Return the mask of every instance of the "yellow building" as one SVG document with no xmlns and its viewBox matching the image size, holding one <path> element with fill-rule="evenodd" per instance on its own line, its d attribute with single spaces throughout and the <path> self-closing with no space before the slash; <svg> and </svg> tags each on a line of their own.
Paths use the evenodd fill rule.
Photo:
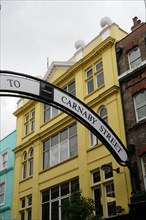
<svg viewBox="0 0 146 220">
<path fill-rule="evenodd" d="M 18 108 L 14 114 L 17 118 L 17 145 L 15 149 L 15 165 L 13 198 L 12 219 L 29 220 L 62 220 L 61 204 L 68 197 L 74 186 L 78 186 L 82 191 L 83 196 L 95 199 L 97 210 L 95 214 L 103 216 L 103 219 L 117 215 L 123 215 L 128 213 L 128 206 L 131 190 L 129 173 L 128 168 L 119 165 L 104 145 L 86 128 L 80 123 L 70 116 L 55 108 L 45 104 L 31 100 L 21 99 L 18 103 Z M 125 145 L 125 138 L 119 87 L 117 76 L 117 70 L 115 48 L 115 42 L 126 36 L 126 32 L 113 23 L 106 25 L 96 38 L 92 40 L 89 44 L 85 45 L 83 41 L 77 41 L 75 45 L 77 50 L 73 57 L 66 62 L 52 62 L 44 78 L 47 81 L 65 90 L 74 95 L 103 118 L 113 130 Z M 120 168 L 120 173 L 116 172 L 110 169 L 101 169 L 102 164 L 107 164 L 111 165 L 113 169 Z M 99 208 L 101 203 L 103 209 Z"/>
</svg>

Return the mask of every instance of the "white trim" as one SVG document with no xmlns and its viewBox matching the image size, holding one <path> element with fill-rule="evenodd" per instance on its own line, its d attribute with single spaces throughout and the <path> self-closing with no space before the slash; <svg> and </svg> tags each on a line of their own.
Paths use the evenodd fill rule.
<svg viewBox="0 0 146 220">
<path fill-rule="evenodd" d="M 53 61 L 50 66 L 43 79 L 47 81 L 50 81 L 51 76 L 52 76 L 54 71 L 56 67 L 64 67 L 68 68 L 75 64 L 75 62 L 67 61 Z"/>
<path fill-rule="evenodd" d="M 8 158 L 8 148 L 6 149 L 1 152 L 0 153 L 0 171 L 1 171 L 7 168 Z M 7 153 L 6 164 L 6 165 L 3 169 L 2 165 L 3 163 L 2 159 L 2 155 L 6 154 L 4 153 Z"/>
<path fill-rule="evenodd" d="M 146 60 L 143 61 L 138 65 L 133 68 L 130 69 L 125 72 L 119 76 L 118 77 L 119 82 L 120 81 L 126 78 L 131 75 L 132 75 L 132 73 L 136 70 L 138 70 L 146 64 Z"/>
</svg>

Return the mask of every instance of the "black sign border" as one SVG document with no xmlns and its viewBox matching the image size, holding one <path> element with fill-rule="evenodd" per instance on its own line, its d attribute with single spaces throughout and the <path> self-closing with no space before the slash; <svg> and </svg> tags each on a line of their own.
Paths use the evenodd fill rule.
<svg viewBox="0 0 146 220">
<path fill-rule="evenodd" d="M 67 92 L 61 89 L 55 85 L 53 85 L 50 83 L 45 81 L 45 80 L 32 76 L 22 73 L 15 72 L 11 71 L 4 70 L 0 70 L 0 72 L 1 74 L 12 75 L 18 76 L 34 80 L 40 83 L 40 94 L 38 95 L 32 94 L 26 91 L 26 92 L 19 91 L 19 93 L 18 94 L 18 90 L 0 90 L 0 96 L 8 96 L 24 98 L 30 99 L 44 103 L 52 106 L 57 108 L 66 113 L 74 118 L 90 130 L 96 137 L 100 139 L 100 140 L 105 146 L 113 156 L 116 160 L 121 166 L 128 166 L 129 162 L 129 160 L 125 161 L 121 161 L 120 157 L 117 154 L 112 148 L 110 144 L 106 141 L 100 133 L 84 120 L 84 119 L 74 112 L 69 111 L 69 109 L 65 106 L 61 106 L 63 105 L 58 106 L 59 103 L 55 103 L 53 99 L 53 89 L 55 88 L 63 93 L 68 96 L 75 100 L 93 114 L 99 120 L 104 124 L 104 126 L 108 128 L 108 129 L 112 134 L 118 141 L 121 145 L 125 151 L 127 155 L 127 159 L 128 157 L 128 152 L 127 150 L 119 138 L 114 132 L 108 124 L 97 114 L 84 103 L 74 96 Z M 43 95 L 43 91 L 44 85 L 48 86 L 52 91 L 52 95 L 48 96 L 48 97 L 44 95 L 48 93 L 44 93 Z M 5 91 L 6 93 L 6 94 L 4 93 Z M 10 94 L 7 93 L 10 92 Z"/>
</svg>

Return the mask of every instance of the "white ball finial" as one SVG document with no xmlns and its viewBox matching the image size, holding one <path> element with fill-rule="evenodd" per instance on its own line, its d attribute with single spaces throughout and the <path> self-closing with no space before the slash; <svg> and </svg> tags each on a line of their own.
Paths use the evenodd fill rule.
<svg viewBox="0 0 146 220">
<path fill-rule="evenodd" d="M 106 25 L 109 26 L 113 23 L 112 22 L 111 18 L 107 17 L 103 17 L 100 22 L 100 25 L 103 29 Z"/>
<path fill-rule="evenodd" d="M 80 49 L 79 48 L 83 49 L 85 46 L 85 42 L 82 40 L 77 40 L 74 45 L 76 49 Z"/>
</svg>

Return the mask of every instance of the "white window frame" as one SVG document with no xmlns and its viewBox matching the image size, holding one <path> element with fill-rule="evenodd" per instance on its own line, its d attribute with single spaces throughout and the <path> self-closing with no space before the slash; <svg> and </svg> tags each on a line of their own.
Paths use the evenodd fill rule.
<svg viewBox="0 0 146 220">
<path fill-rule="evenodd" d="M 70 134 L 70 129 L 75 125 L 77 130 L 77 124 L 73 124 L 66 128 L 65 130 L 61 131 L 54 136 L 53 136 L 49 138 L 45 141 L 42 144 L 42 164 L 43 170 L 44 170 L 63 161 L 72 157 L 72 156 L 76 156 L 78 154 L 71 154 L 71 147 L 70 149 L 71 138 L 72 140 L 75 136 L 77 141 L 77 132 L 74 134 Z M 61 159 L 61 146 L 64 142 L 65 143 L 68 145 L 64 147 L 67 147 L 67 153 L 65 157 L 66 158 Z M 61 140 L 61 133 L 67 130 L 67 138 L 62 141 Z M 52 141 L 54 137 L 58 138 L 58 140 L 56 144 L 54 145 L 52 145 Z M 48 142 L 48 148 L 44 150 L 44 146 L 45 142 Z M 53 159 L 55 160 L 52 159 L 55 154 L 55 150 L 57 157 Z M 78 142 L 77 145 L 76 147 L 78 147 Z M 74 148 L 75 150 L 77 149 L 75 148 Z"/>
<path fill-rule="evenodd" d="M 73 95 L 74 96 L 76 96 L 76 86 L 75 81 L 73 81 L 67 85 L 64 89 L 64 91 L 65 91 Z M 73 83 L 74 85 L 74 89 L 72 90 L 70 90 L 70 87 Z"/>
<path fill-rule="evenodd" d="M 114 202 L 116 206 L 116 202 L 115 187 L 113 173 L 113 172 L 108 166 L 107 168 L 103 170 L 99 168 L 98 168 L 95 170 L 91 172 L 92 178 L 92 187 L 93 199 L 94 197 L 94 190 L 100 188 L 101 190 L 101 202 L 102 206 L 106 207 L 105 208 L 105 214 L 107 218 L 112 216 L 116 216 L 114 214 L 109 216 L 108 209 L 108 204 L 112 202 Z M 114 195 L 112 198 L 112 196 L 108 198 L 107 197 L 107 193 L 106 188 L 107 190 L 106 186 L 110 184 L 113 184 L 114 188 L 114 191 L 110 190 L 112 191 L 108 192 Z M 94 178 L 93 177 L 95 172 L 99 172 L 100 173 L 100 177 L 99 181 L 94 182 Z M 111 175 L 106 175 L 104 174 L 108 173 Z M 112 167 L 112 166 L 111 162 L 109 165 Z M 104 209 L 103 210 L 104 212 Z"/>
<path fill-rule="evenodd" d="M 134 68 L 142 62 L 141 57 L 140 48 L 138 47 L 133 48 L 128 54 L 128 58 L 129 64 L 130 69 Z M 137 50 L 138 48 L 138 54 L 135 59 L 131 60 L 130 55 Z M 136 64 L 136 61 L 138 61 L 138 64 Z"/>
<path fill-rule="evenodd" d="M 96 74 L 96 87 L 99 88 L 103 86 L 104 86 L 105 82 L 104 84 L 104 72 L 102 71 Z M 100 83 L 99 85 L 99 81 L 98 76 L 101 75 L 102 75 L 103 80 L 102 84 Z"/>
<path fill-rule="evenodd" d="M 104 86 L 105 83 L 104 78 L 103 63 L 102 59 L 100 60 L 99 61 L 95 63 L 94 67 L 95 71 L 96 83 L 96 87 L 97 89 L 103 86 Z M 103 75 L 102 76 L 103 81 L 101 85 L 101 82 L 99 85 L 99 81 L 98 77 L 99 75 Z"/>
<path fill-rule="evenodd" d="M 90 131 L 89 130 L 89 135 L 90 147 L 92 147 L 98 144 L 98 138 Z"/>
<path fill-rule="evenodd" d="M 34 151 L 33 147 L 31 148 L 30 148 L 29 152 L 28 165 L 28 170 L 29 168 L 28 172 L 29 176 L 33 176 L 33 172 L 34 160 Z"/>
<path fill-rule="evenodd" d="M 87 95 L 88 95 L 94 91 L 94 81 L 93 72 L 93 68 L 92 67 L 88 68 L 85 72 L 86 82 L 86 89 Z M 91 81 L 93 82 L 93 87 L 91 91 L 89 91 L 89 86 L 88 86 Z M 88 72 L 89 74 L 91 70 L 91 73 L 88 77 Z"/>
<path fill-rule="evenodd" d="M 20 208 L 19 212 L 20 216 L 20 220 L 22 219 L 22 213 L 24 213 L 24 219 L 28 219 L 28 213 L 30 209 L 31 211 L 31 219 L 32 217 L 32 194 L 21 198 L 20 199 Z M 25 203 L 23 208 L 22 206 L 22 200 L 26 201 L 23 203 Z M 28 203 L 30 196 L 31 198 L 31 204 Z"/>
<path fill-rule="evenodd" d="M 51 211 L 52 213 L 51 207 L 53 203 L 54 202 L 58 202 L 58 212 L 59 220 L 61 220 L 61 213 L 62 215 L 61 211 L 62 213 L 61 207 L 61 203 L 63 199 L 66 199 L 70 197 L 72 190 L 72 186 L 73 188 L 72 182 L 75 180 L 79 186 L 79 180 L 80 179 L 76 178 L 60 184 L 56 186 L 57 189 L 58 187 L 58 197 L 54 198 L 50 198 L 52 197 L 52 189 L 55 188 L 53 185 L 51 188 L 45 189 L 46 190 L 42 191 L 41 198 L 42 202 L 41 200 L 41 211 L 42 211 L 42 207 L 43 205 L 48 203 L 49 205 L 49 219 L 53 218 L 52 217 L 52 215 Z M 69 192 L 67 194 L 61 195 L 61 186 L 65 184 L 68 184 L 68 190 Z M 46 192 L 46 191 L 50 192 L 48 193 L 49 195 L 49 199 L 47 201 L 43 202 L 43 193 Z M 44 212 L 40 213 L 42 214 Z"/>
<path fill-rule="evenodd" d="M 7 168 L 8 158 L 8 149 L 4 150 L 4 151 L 0 153 L 0 171 L 1 171 Z M 3 157 L 6 153 L 6 157 L 5 161 L 3 161 Z M 7 165 L 4 165 L 5 164 Z"/>
<path fill-rule="evenodd" d="M 136 118 L 137 123 L 138 122 L 146 118 L 146 114 L 144 115 L 145 116 L 139 119 L 138 114 L 138 110 L 141 108 L 146 106 L 146 100 L 143 100 L 145 101 L 137 106 L 136 103 L 136 97 L 142 93 L 146 93 L 146 90 L 143 90 L 141 91 L 134 96 L 134 106 Z"/>
<path fill-rule="evenodd" d="M 26 136 L 30 133 L 35 131 L 35 108 L 31 110 L 26 114 L 25 113 L 24 120 L 24 135 Z"/>
<path fill-rule="evenodd" d="M 60 113 L 60 110 L 47 104 L 45 104 L 44 104 L 44 111 L 43 109 L 44 115 L 44 123 L 48 122 L 50 120 L 56 116 Z M 49 118 L 47 119 L 45 119 L 45 114 L 46 114 L 49 109 Z M 57 113 L 54 114 L 53 111 L 53 109 L 57 110 Z M 48 107 L 45 109 L 45 105 Z"/>
<path fill-rule="evenodd" d="M 4 180 L 0 182 L 0 185 L 4 184 L 4 192 L 1 193 L 0 191 L 0 196 L 4 195 L 3 196 L 3 201 L 4 202 L 0 203 L 0 207 L 1 206 L 5 204 L 5 199 L 6 185 L 6 181 Z"/>
</svg>

